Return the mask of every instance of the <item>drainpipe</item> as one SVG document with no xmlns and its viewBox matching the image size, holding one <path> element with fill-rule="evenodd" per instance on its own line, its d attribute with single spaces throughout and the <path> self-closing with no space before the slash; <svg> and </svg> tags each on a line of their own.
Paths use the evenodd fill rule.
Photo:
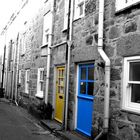
<svg viewBox="0 0 140 140">
<path fill-rule="evenodd" d="M 110 60 L 106 54 L 103 49 L 103 29 L 104 13 L 104 0 L 99 0 L 99 18 L 98 33 L 98 51 L 105 63 L 105 88 L 104 103 L 104 122 L 103 131 L 101 131 L 101 132 L 95 139 L 95 140 L 99 139 L 102 135 L 103 134 L 107 134 L 108 130 L 109 118 L 109 104 L 110 88 Z"/>
<path fill-rule="evenodd" d="M 11 79 L 10 83 L 11 81 L 10 94 L 10 101 L 14 100 L 13 99 L 13 79 L 14 71 L 13 66 L 14 62 L 13 64 L 13 58 L 12 58 L 14 55 L 14 51 L 13 53 L 14 49 L 14 44 L 13 46 L 14 43 L 12 39 L 10 42 L 10 52 L 11 56 L 9 62 L 10 60 L 9 64 L 10 62 L 10 67 L 9 67 L 11 71 L 11 76 L 10 74 L 11 78 L 10 81 Z"/>
<path fill-rule="evenodd" d="M 4 90 L 3 86 L 4 80 L 4 74 L 5 64 L 5 60 L 6 50 L 6 46 L 5 44 L 4 49 L 3 62 L 2 73 L 2 77 L 1 88 L 2 92 L 1 90 L 2 94 L 1 92 L 2 95 L 0 95 L 1 96 L 4 96 Z"/>
<path fill-rule="evenodd" d="M 53 25 L 52 23 L 51 25 L 49 37 L 48 47 L 48 51 L 46 52 L 48 52 L 47 59 L 47 66 L 46 81 L 46 87 L 45 102 L 47 105 L 48 101 L 48 97 L 49 89 L 50 75 L 50 67 L 51 55 L 51 51 L 52 37 Z M 51 21 L 53 24 L 53 19 L 54 7 L 54 0 L 52 0 L 51 7 L 51 11 L 52 17 Z"/>
<path fill-rule="evenodd" d="M 18 32 L 16 43 L 16 50 L 15 63 L 16 67 L 14 68 L 16 68 L 15 73 L 16 76 L 15 77 L 16 82 L 15 83 L 15 103 L 18 107 L 17 98 L 18 100 L 18 77 L 19 71 L 18 73 L 19 69 L 19 43 L 18 45 L 19 41 L 19 34 Z"/>
<path fill-rule="evenodd" d="M 66 58 L 67 56 L 66 61 L 66 86 L 65 101 L 65 110 L 64 114 L 65 112 L 64 117 L 65 117 L 64 120 L 64 127 L 66 131 L 67 129 L 67 124 L 68 118 L 67 120 L 68 116 L 68 108 L 69 92 L 69 84 L 70 68 L 70 57 L 71 53 L 72 39 L 72 32 L 73 16 L 73 0 L 69 0 L 69 4 L 68 19 L 67 34 L 67 54 Z"/>
<path fill-rule="evenodd" d="M 2 79 L 1 88 L 3 89 L 4 74 L 5 64 L 5 58 L 6 50 L 6 46 L 5 44 L 4 49 L 3 62 L 2 75 Z"/>
</svg>

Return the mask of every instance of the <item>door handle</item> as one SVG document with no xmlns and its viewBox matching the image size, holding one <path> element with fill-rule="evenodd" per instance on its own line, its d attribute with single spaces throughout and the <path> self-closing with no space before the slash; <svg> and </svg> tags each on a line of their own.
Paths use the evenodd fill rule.
<svg viewBox="0 0 140 140">
<path fill-rule="evenodd" d="M 63 96 L 60 95 L 59 98 L 62 99 L 63 99 Z"/>
</svg>

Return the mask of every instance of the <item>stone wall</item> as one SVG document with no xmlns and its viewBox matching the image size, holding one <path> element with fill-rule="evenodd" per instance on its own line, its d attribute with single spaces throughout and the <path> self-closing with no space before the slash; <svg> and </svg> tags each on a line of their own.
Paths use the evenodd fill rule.
<svg viewBox="0 0 140 140">
<path fill-rule="evenodd" d="M 66 40 L 67 30 L 63 30 L 64 24 L 64 13 L 65 9 L 64 5 L 65 7 L 64 3 L 65 5 L 65 0 L 56 0 L 54 6 L 55 7 L 54 10 L 55 8 L 54 15 L 53 30 L 53 45 L 59 44 L 60 43 Z"/>
<path fill-rule="evenodd" d="M 22 72 L 21 77 L 22 78 L 21 85 L 20 89 L 21 97 L 26 98 L 34 98 L 35 100 L 35 95 L 37 92 L 37 80 L 38 68 L 44 68 L 46 73 L 47 57 L 41 57 L 41 51 L 43 32 L 43 18 L 45 10 L 43 6 L 39 8 L 38 7 L 38 11 L 36 11 L 36 15 L 35 15 L 28 20 L 25 24 L 25 33 L 24 31 L 25 37 L 25 46 L 26 50 L 24 54 L 22 54 L 21 49 L 22 45 L 20 45 L 20 57 L 19 70 L 23 71 Z M 29 85 L 29 94 L 30 95 L 26 96 L 25 89 L 25 70 L 26 70 L 28 69 L 30 70 Z M 44 94 L 45 92 L 45 86 L 46 82 L 44 82 Z M 27 100 L 28 99 L 24 99 L 26 103 Z M 21 34 L 22 36 L 22 33 Z"/>
<path fill-rule="evenodd" d="M 123 78 L 122 76 L 123 62 L 123 58 L 126 56 L 133 56 L 140 55 L 140 29 L 139 31 L 140 11 L 137 7 L 137 5 L 129 8 L 121 12 L 117 13 L 115 11 L 115 0 L 109 0 L 105 1 L 105 8 L 104 31 L 104 49 L 111 61 L 111 76 L 110 99 L 110 108 L 109 129 L 110 139 L 113 140 L 132 140 L 136 139 L 136 140 L 140 139 L 140 133 L 139 129 L 140 123 L 139 118 L 140 120 L 140 115 L 127 111 L 122 110 L 121 104 L 122 98 L 122 82 Z M 103 90 L 104 86 L 104 81 L 103 83 L 101 82 L 100 84 L 96 83 L 98 88 L 97 92 L 95 92 L 94 108 L 93 121 L 93 126 L 94 130 L 98 132 L 102 126 L 103 124 L 104 94 Z M 100 79 L 102 79 L 102 74 L 98 74 L 100 75 L 95 75 Z M 98 73 L 100 72 L 98 69 Z"/>
</svg>

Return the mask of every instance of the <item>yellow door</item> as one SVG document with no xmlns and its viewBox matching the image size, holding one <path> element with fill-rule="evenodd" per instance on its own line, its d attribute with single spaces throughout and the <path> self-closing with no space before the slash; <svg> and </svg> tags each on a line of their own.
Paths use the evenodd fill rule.
<svg viewBox="0 0 140 140">
<path fill-rule="evenodd" d="M 63 119 L 64 104 L 64 84 L 65 86 L 64 81 L 64 74 L 65 76 L 64 72 L 65 68 L 63 67 L 57 67 L 56 82 L 56 103 L 55 114 L 55 118 L 58 122 L 62 123 Z"/>
</svg>

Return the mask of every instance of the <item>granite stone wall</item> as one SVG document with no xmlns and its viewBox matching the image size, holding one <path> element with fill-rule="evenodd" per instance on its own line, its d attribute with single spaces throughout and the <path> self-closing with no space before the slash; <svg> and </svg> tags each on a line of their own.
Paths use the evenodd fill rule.
<svg viewBox="0 0 140 140">
<path fill-rule="evenodd" d="M 110 104 L 109 127 L 109 134 L 110 140 L 132 140 L 136 139 L 136 140 L 140 139 L 140 133 L 139 128 L 140 124 L 139 119 L 140 119 L 140 115 L 127 111 L 122 110 L 121 104 L 122 98 L 122 93 L 123 67 L 123 58 L 127 56 L 135 56 L 140 55 L 140 32 L 139 28 L 140 14 L 140 10 L 137 5 L 126 9 L 120 12 L 116 13 L 115 8 L 115 0 L 105 0 L 105 7 L 104 30 L 104 49 L 111 61 L 111 75 L 110 98 Z M 95 92 L 94 108 L 93 119 L 93 126 L 95 133 L 98 133 L 101 129 L 103 125 L 104 93 L 104 81 L 100 80 L 99 81 L 99 83 L 96 83 L 97 89 Z M 101 68 L 102 74 L 96 74 L 97 78 L 102 79 L 104 70 L 102 69 Z M 97 73 L 100 73 L 99 69 Z"/>
<path fill-rule="evenodd" d="M 33 98 L 36 100 L 35 95 L 37 92 L 37 80 L 38 68 L 44 68 L 46 73 L 47 57 L 42 57 L 41 55 L 41 51 L 43 32 L 43 17 L 45 12 L 46 12 L 44 7 L 43 6 L 39 8 L 38 7 L 38 11 L 36 11 L 36 15 L 35 15 L 25 22 L 25 33 L 24 31 L 25 37 L 24 41 L 25 43 L 25 51 L 24 55 L 21 51 L 22 51 L 21 46 L 22 48 L 22 43 L 20 46 L 20 55 L 19 70 L 23 71 L 22 72 L 21 77 L 22 78 L 21 82 L 21 86 L 19 92 L 21 93 L 21 97 L 27 102 L 27 99 L 24 98 Z M 26 96 L 25 89 L 25 72 L 28 68 L 30 70 L 29 83 L 29 94 L 30 95 Z M 45 83 L 47 82 L 44 82 L 44 94 L 45 92 Z M 21 34 L 22 36 L 22 33 Z"/>
</svg>

